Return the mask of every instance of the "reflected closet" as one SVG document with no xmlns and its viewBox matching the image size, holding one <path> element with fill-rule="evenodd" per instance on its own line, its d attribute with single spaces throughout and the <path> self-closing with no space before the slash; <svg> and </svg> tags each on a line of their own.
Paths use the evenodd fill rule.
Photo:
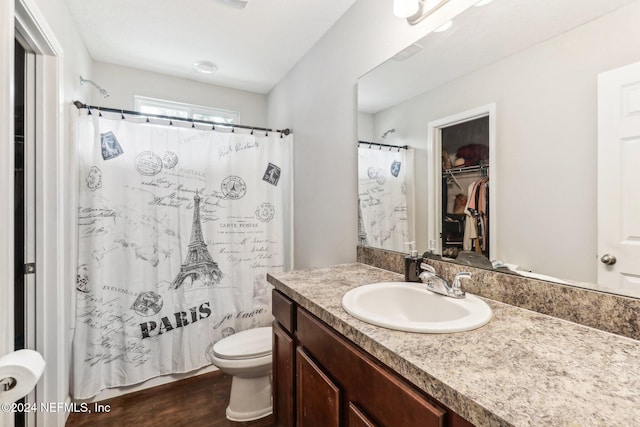
<svg viewBox="0 0 640 427">
<path fill-rule="evenodd" d="M 489 116 L 479 118 L 450 126 L 441 129 L 442 154 L 442 255 L 451 258 L 456 258 L 460 251 L 470 251 L 489 256 L 490 241 L 489 236 L 490 223 L 489 196 Z"/>
</svg>

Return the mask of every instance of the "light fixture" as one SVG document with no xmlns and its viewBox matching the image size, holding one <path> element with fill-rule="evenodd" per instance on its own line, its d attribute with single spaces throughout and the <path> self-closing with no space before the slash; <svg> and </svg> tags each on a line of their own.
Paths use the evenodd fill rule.
<svg viewBox="0 0 640 427">
<path fill-rule="evenodd" d="M 396 17 L 403 18 L 407 18 L 417 13 L 419 9 L 419 0 L 394 0 L 393 12 Z"/>
<path fill-rule="evenodd" d="M 439 27 L 433 30 L 435 32 L 441 32 L 445 31 L 451 27 L 452 25 L 452 20 L 450 20 L 446 22 Z"/>
<path fill-rule="evenodd" d="M 486 5 L 492 2 L 494 0 L 481 0 L 474 4 L 476 5 L 473 5 L 478 7 Z"/>
<path fill-rule="evenodd" d="M 198 61 L 194 63 L 194 68 L 199 72 L 203 74 L 212 74 L 217 71 L 217 66 L 211 62 L 209 61 Z"/>
<path fill-rule="evenodd" d="M 420 22 L 430 15 L 442 6 L 451 0 L 394 0 L 394 12 L 395 16 L 405 18 L 409 24 L 414 25 Z"/>
</svg>

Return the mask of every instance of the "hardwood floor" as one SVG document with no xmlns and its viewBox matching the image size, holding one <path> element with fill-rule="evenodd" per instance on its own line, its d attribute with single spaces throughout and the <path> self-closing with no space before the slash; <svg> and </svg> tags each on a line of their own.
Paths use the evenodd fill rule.
<svg viewBox="0 0 640 427">
<path fill-rule="evenodd" d="M 72 413 L 67 420 L 66 427 L 109 427 L 113 426 L 124 427 L 144 427 L 148 426 L 159 427 L 207 426 L 214 427 L 273 427 L 273 415 L 255 421 L 242 423 L 232 422 L 226 419 L 225 410 L 228 403 L 231 380 L 231 376 L 218 371 L 183 380 L 100 402 L 100 404 L 110 405 L 110 411 L 103 413 Z M 94 404 L 89 404 L 89 409 L 94 410 Z"/>
</svg>

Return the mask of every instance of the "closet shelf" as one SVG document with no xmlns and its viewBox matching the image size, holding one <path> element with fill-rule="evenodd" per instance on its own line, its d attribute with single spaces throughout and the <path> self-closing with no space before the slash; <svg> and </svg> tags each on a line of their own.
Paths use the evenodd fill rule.
<svg viewBox="0 0 640 427">
<path fill-rule="evenodd" d="M 479 165 L 464 167 L 456 167 L 448 169 L 442 169 L 443 174 L 452 174 L 450 175 L 478 172 L 482 172 L 488 170 L 489 166 L 488 164 L 484 165 Z"/>
</svg>

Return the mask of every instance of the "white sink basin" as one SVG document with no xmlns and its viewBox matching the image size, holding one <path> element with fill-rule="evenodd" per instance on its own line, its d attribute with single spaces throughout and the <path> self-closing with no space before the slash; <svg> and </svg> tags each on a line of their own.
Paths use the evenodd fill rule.
<svg viewBox="0 0 640 427">
<path fill-rule="evenodd" d="M 397 330 L 424 333 L 446 333 L 467 331 L 481 327 L 490 321 L 492 313 L 490 308 L 484 301 L 467 293 L 465 298 L 458 299 L 434 293 L 426 289 L 425 285 L 419 283 L 405 282 L 383 282 L 358 287 L 349 291 L 343 296 L 342 305 L 345 311 L 354 317 L 371 324 Z"/>
</svg>

